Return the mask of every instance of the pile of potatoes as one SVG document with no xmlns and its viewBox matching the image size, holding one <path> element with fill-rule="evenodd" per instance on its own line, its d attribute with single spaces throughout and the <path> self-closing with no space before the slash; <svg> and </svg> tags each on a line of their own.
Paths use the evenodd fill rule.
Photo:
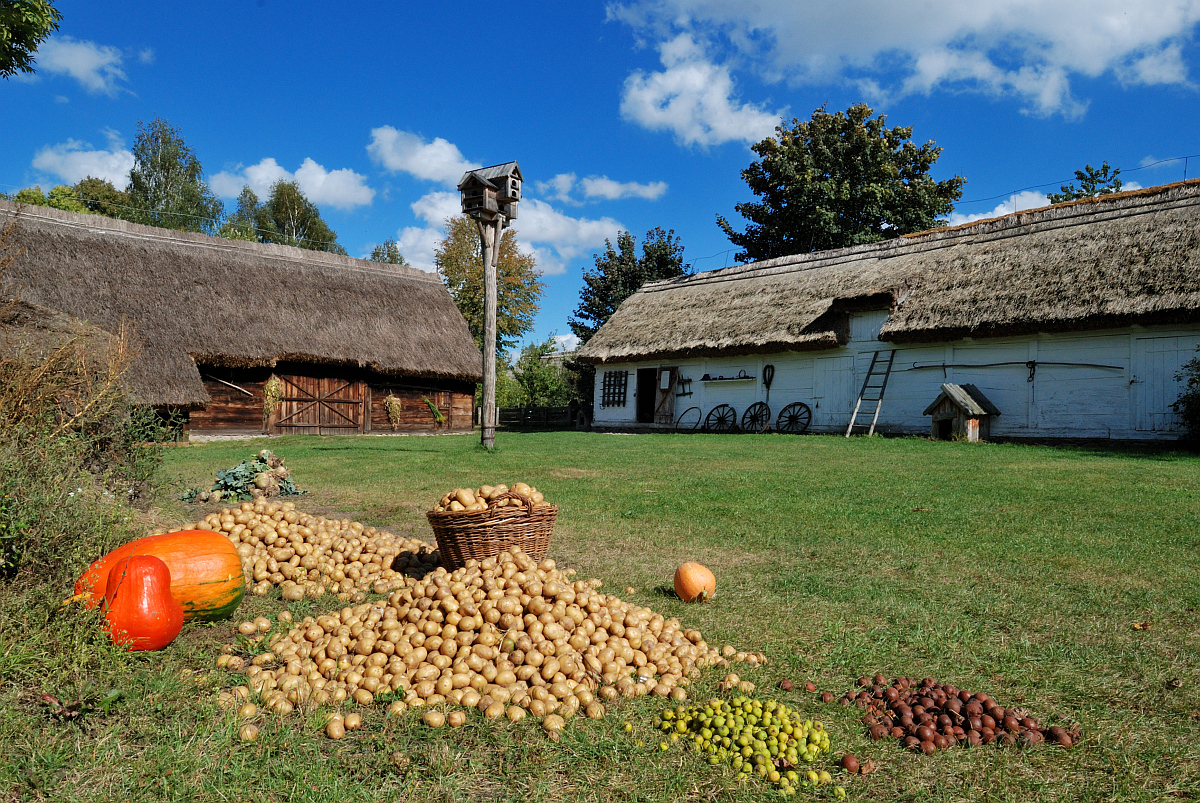
<svg viewBox="0 0 1200 803">
<path fill-rule="evenodd" d="M 280 587 L 283 598 L 292 601 L 334 593 L 344 601 L 361 600 L 367 591 L 382 594 L 398 589 L 431 571 L 441 560 L 435 546 L 415 539 L 406 538 L 349 520 L 315 517 L 296 510 L 294 502 L 258 500 L 212 514 L 191 528 L 222 532 L 236 545 L 251 592 L 261 595 Z"/>
<path fill-rule="evenodd" d="M 494 486 L 484 485 L 476 489 L 466 488 L 455 488 L 443 496 L 432 511 L 436 513 L 451 512 L 473 512 L 486 511 L 492 499 L 511 491 L 532 499 L 535 509 L 551 507 L 550 503 L 546 502 L 542 493 L 535 488 L 523 482 L 516 482 L 510 487 L 502 483 Z M 520 498 L 510 497 L 498 501 L 495 507 L 526 507 L 525 503 Z"/>
<path fill-rule="evenodd" d="M 385 599 L 294 622 L 288 611 L 280 613 L 281 631 L 272 633 L 272 623 L 264 617 L 237 625 L 246 654 L 259 651 L 247 664 L 227 644 L 217 666 L 247 674 L 247 685 L 225 694 L 230 704 L 256 691 L 267 709 L 284 715 L 298 705 L 318 706 L 351 700 L 364 706 L 387 700 L 390 715 L 423 707 L 425 723 L 433 727 L 465 723 L 462 709 L 478 709 L 486 719 L 537 717 L 553 739 L 562 723 L 581 711 L 593 719 L 605 716 L 604 704 L 620 697 L 652 695 L 684 701 L 687 686 L 705 666 L 727 663 L 720 652 L 708 645 L 697 630 L 683 630 L 678 620 L 599 592 L 600 580 L 573 580 L 574 570 L 559 570 L 551 559 L 538 563 L 516 548 L 449 573 L 442 566 L 411 585 L 394 591 Z"/>
</svg>

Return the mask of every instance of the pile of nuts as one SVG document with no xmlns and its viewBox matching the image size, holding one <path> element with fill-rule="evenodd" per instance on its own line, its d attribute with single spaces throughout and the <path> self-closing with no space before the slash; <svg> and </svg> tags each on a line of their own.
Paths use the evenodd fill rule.
<svg viewBox="0 0 1200 803">
<path fill-rule="evenodd" d="M 268 709 L 284 715 L 298 705 L 334 704 L 351 699 L 362 706 L 387 701 L 392 715 L 410 708 L 425 708 L 428 726 L 463 724 L 465 717 L 448 707 L 476 708 L 488 719 L 504 716 L 513 721 L 533 714 L 553 739 L 564 722 L 581 710 L 594 719 L 604 717 L 604 703 L 622 697 L 653 695 L 683 701 L 688 697 L 685 688 L 704 666 L 728 663 L 696 630 L 683 630 L 678 620 L 599 592 L 600 580 L 573 580 L 574 569 L 559 570 L 551 559 L 539 563 L 516 548 L 449 573 L 442 566 L 382 599 L 295 622 L 287 610 L 279 615 L 287 630 L 271 634 L 272 623 L 264 617 L 237 626 L 246 653 L 257 652 L 247 666 L 228 644 L 217 665 L 247 674 L 246 695 L 253 688 Z"/>
<path fill-rule="evenodd" d="M 990 744 L 1032 746 L 1044 741 L 1069 748 L 1082 737 L 1077 725 L 1069 729 L 1056 726 L 1047 728 L 1020 709 L 1005 709 L 985 693 L 972 693 L 927 677 L 920 681 L 906 677 L 895 678 L 889 686 L 885 675 L 879 674 L 873 678 L 863 677 L 858 680 L 859 691 L 850 690 L 842 699 L 842 705 L 855 704 L 866 711 L 861 721 L 869 728 L 871 738 L 877 740 L 891 737 L 902 741 L 908 749 L 928 754 L 960 744 L 974 746 Z"/>
<path fill-rule="evenodd" d="M 211 514 L 188 529 L 205 529 L 223 533 L 236 545 L 251 592 L 263 596 L 279 586 L 284 600 L 295 601 L 331 593 L 346 601 L 363 598 L 367 591 L 382 594 L 402 588 L 434 569 L 441 562 L 436 547 L 419 540 L 406 538 L 349 520 L 315 517 L 296 510 L 294 503 L 260 499 Z"/>
</svg>

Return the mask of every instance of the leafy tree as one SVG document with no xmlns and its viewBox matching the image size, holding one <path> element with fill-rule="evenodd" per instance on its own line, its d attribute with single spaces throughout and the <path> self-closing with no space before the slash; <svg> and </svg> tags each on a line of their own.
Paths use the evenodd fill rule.
<svg viewBox="0 0 1200 803">
<path fill-rule="evenodd" d="M 604 255 L 594 255 L 595 269 L 583 271 L 584 286 L 580 295 L 580 302 L 568 324 L 581 343 L 586 343 L 615 312 L 621 303 L 648 281 L 661 280 L 689 274 L 692 268 L 683 261 L 684 248 L 674 231 L 656 227 L 645 234 L 640 258 L 636 253 L 636 238 L 628 232 L 618 232 L 616 247 L 606 239 Z M 572 398 L 588 410 L 592 409 L 595 378 L 595 366 L 568 359 L 564 362 L 566 382 Z"/>
<path fill-rule="evenodd" d="M 484 274 L 480 244 L 475 222 L 466 216 L 459 215 L 446 219 L 446 236 L 435 249 L 434 258 L 436 268 L 468 325 L 478 347 L 482 349 L 484 321 Z M 544 287 L 533 256 L 519 250 L 514 229 L 506 229 L 501 237 L 500 250 L 497 266 L 497 356 L 506 351 L 525 333 L 531 329 Z"/>
<path fill-rule="evenodd" d="M 545 341 L 526 345 L 513 369 L 513 374 L 522 392 L 522 404 L 530 406 L 562 406 L 567 404 L 571 397 L 571 389 L 566 379 L 562 368 L 544 358 L 557 351 L 557 344 L 552 336 Z"/>
<path fill-rule="evenodd" d="M 0 78 L 9 78 L 20 72 L 30 74 L 35 72 L 33 65 L 35 51 L 51 33 L 58 30 L 62 16 L 49 0 L 3 0 L 0 4 Z"/>
<path fill-rule="evenodd" d="M 950 214 L 966 180 L 957 176 L 938 183 L 927 175 L 943 150 L 931 141 L 919 147 L 910 141 L 913 127 L 885 127 L 886 116 L 872 117 L 873 111 L 864 104 L 853 105 L 844 113 L 829 114 L 822 105 L 806 123 L 794 118 L 790 126 L 780 123 L 774 136 L 762 140 L 751 148 L 761 157 L 741 174 L 760 201 L 736 204 L 735 209 L 750 222 L 744 232 L 736 231 L 722 215 L 716 219 L 733 244 L 745 249 L 735 257 L 743 263 L 800 253 L 869 243 L 935 227 L 937 217 Z"/>
<path fill-rule="evenodd" d="M 133 151 L 135 163 L 131 171 L 128 194 L 133 204 L 139 211 L 131 216 L 138 222 L 172 229 L 210 233 L 216 230 L 224 208 L 205 182 L 201 165 L 193 151 L 185 144 L 179 131 L 160 117 L 147 124 L 139 123 Z"/>
<path fill-rule="evenodd" d="M 1076 180 L 1080 182 L 1078 189 L 1074 184 L 1062 185 L 1059 193 L 1051 193 L 1047 196 L 1051 204 L 1056 204 L 1120 192 L 1123 183 L 1119 177 L 1120 168 L 1112 169 L 1106 160 L 1098 170 L 1087 164 L 1083 170 L 1075 170 Z"/>
<path fill-rule="evenodd" d="M 616 249 L 607 238 L 605 254 L 594 256 L 595 269 L 584 269 L 584 284 L 575 316 L 569 320 L 569 326 L 582 343 L 586 343 L 612 315 L 624 300 L 634 293 L 646 282 L 677 277 L 690 273 L 690 266 L 683 262 L 684 248 L 673 230 L 665 231 L 659 226 L 647 232 L 642 245 L 642 253 L 639 258 L 636 253 L 636 238 L 628 232 L 618 232 Z"/>
<path fill-rule="evenodd" d="M 259 199 L 249 186 L 244 186 L 238 197 L 236 211 L 227 217 L 218 231 L 216 235 L 226 239 L 244 241 L 261 241 L 257 229 L 257 218 L 260 213 Z"/>
<path fill-rule="evenodd" d="M 249 187 L 244 187 L 238 198 L 236 211 L 225 220 L 217 234 L 230 239 L 277 243 L 313 250 L 324 251 L 345 255 L 346 251 L 337 241 L 337 235 L 321 218 L 318 207 L 308 200 L 296 182 L 279 180 L 272 186 L 270 196 L 263 204 Z"/>
<path fill-rule="evenodd" d="M 1194 441 L 1200 441 L 1200 358 L 1193 358 L 1183 366 L 1175 375 L 1175 379 L 1184 385 L 1177 400 L 1171 405 L 1172 410 L 1181 418 L 1185 428 L 1187 439 Z"/>
<path fill-rule="evenodd" d="M 410 265 L 400 252 L 397 244 L 395 240 L 389 238 L 375 247 L 369 259 L 374 262 L 388 264 L 407 266 Z"/>
<path fill-rule="evenodd" d="M 23 189 L 17 192 L 13 198 L 16 203 L 37 206 L 44 206 L 72 212 L 86 213 L 90 210 L 82 203 L 77 198 L 73 188 L 65 185 L 59 185 L 52 188 L 49 193 L 45 193 L 37 186 Z"/>
<path fill-rule="evenodd" d="M 86 206 L 88 211 L 105 216 L 115 218 L 130 219 L 134 213 L 131 200 L 127 193 L 116 188 L 109 180 L 89 176 L 76 183 L 72 189 L 77 198 Z"/>
</svg>

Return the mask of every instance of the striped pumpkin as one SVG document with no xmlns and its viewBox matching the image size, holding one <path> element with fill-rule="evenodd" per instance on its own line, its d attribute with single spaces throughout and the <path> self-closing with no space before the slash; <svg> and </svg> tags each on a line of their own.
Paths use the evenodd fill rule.
<svg viewBox="0 0 1200 803">
<path fill-rule="evenodd" d="M 184 620 L 211 621 L 230 617 L 239 606 L 245 591 L 244 575 L 239 557 L 232 542 L 226 536 L 207 530 L 189 530 L 141 538 L 119 547 L 92 564 L 75 585 L 75 600 L 84 602 L 87 607 L 94 607 L 104 599 L 110 570 L 120 561 L 134 555 L 152 555 L 165 563 L 170 573 L 170 593 L 182 605 Z"/>
</svg>

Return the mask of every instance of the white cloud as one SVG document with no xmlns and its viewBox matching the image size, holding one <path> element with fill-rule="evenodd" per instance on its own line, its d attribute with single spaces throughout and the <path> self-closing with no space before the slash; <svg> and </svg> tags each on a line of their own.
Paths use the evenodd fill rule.
<svg viewBox="0 0 1200 803">
<path fill-rule="evenodd" d="M 77 80 L 88 92 L 115 97 L 122 88 L 119 84 L 128 78 L 122 69 L 123 55 L 117 48 L 88 41 L 77 40 L 67 36 L 56 36 L 43 43 L 38 50 L 36 57 L 38 71 L 56 75 L 67 75 Z"/>
<path fill-rule="evenodd" d="M 973 214 L 963 214 L 955 212 L 950 215 L 947 222 L 951 227 L 979 220 L 998 217 L 1016 212 L 1043 207 L 1050 203 L 1046 194 L 1034 191 L 1023 191 L 1012 196 L 998 205 L 991 211 Z"/>
<path fill-rule="evenodd" d="M 512 222 L 522 248 L 535 256 L 539 270 L 546 275 L 565 274 L 567 263 L 587 252 L 601 247 L 605 239 L 614 239 L 618 231 L 624 228 L 618 221 L 608 217 L 598 219 L 576 218 L 563 214 L 546 202 L 526 197 L 520 204 L 518 220 Z M 414 214 L 428 225 L 421 227 L 405 227 L 398 232 L 397 239 L 400 251 L 413 266 L 428 271 L 434 271 L 433 251 L 444 235 L 443 223 L 447 218 L 460 214 L 460 200 L 457 192 L 431 192 L 411 204 Z"/>
<path fill-rule="evenodd" d="M 261 199 L 270 194 L 271 185 L 280 180 L 296 182 L 309 200 L 318 205 L 327 205 L 344 210 L 372 203 L 375 190 L 366 185 L 366 177 L 349 169 L 328 170 L 310 158 L 306 158 L 294 174 L 286 170 L 274 158 L 266 157 L 256 164 L 238 168 L 233 171 L 221 171 L 212 177 L 210 185 L 215 193 L 223 197 L 236 197 L 244 186 L 249 186 Z"/>
<path fill-rule="evenodd" d="M 556 175 L 547 182 L 535 182 L 534 186 L 537 192 L 546 194 L 553 199 L 569 203 L 580 203 L 570 197 L 570 191 L 574 188 L 578 178 L 575 173 L 563 173 Z"/>
<path fill-rule="evenodd" d="M 568 335 L 554 335 L 552 338 L 555 343 L 558 350 L 564 352 L 573 352 L 580 346 L 580 338 L 572 333 Z"/>
<path fill-rule="evenodd" d="M 149 65 L 154 63 L 156 59 L 155 51 L 151 48 L 147 47 L 138 52 L 138 58 L 141 63 Z"/>
<path fill-rule="evenodd" d="M 1190 41 L 1200 17 L 1200 0 L 940 0 L 925 0 L 919 5 L 891 0 L 844 0 L 835 4 L 784 0 L 635 0 L 609 7 L 609 18 L 626 22 L 640 34 L 660 42 L 676 41 L 681 33 L 699 42 L 720 42 L 768 80 L 784 79 L 797 85 L 841 81 L 885 98 L 944 90 L 977 91 L 1021 97 L 1031 113 L 1077 115 L 1087 105 L 1071 97 L 1071 79 L 1076 76 L 1094 78 L 1110 73 L 1124 84 L 1182 84 L 1188 80 L 1180 48 Z"/>
<path fill-rule="evenodd" d="M 464 173 L 483 166 L 466 160 L 455 145 L 442 138 L 436 138 L 431 142 L 426 142 L 418 135 L 389 126 L 382 126 L 371 131 L 372 140 L 367 149 L 373 160 L 390 172 L 406 172 L 418 178 L 456 186 Z"/>
<path fill-rule="evenodd" d="M 579 190 L 585 199 L 619 200 L 632 197 L 650 200 L 656 200 L 668 190 L 668 183 L 660 181 L 647 183 L 629 182 L 620 182 L 610 179 L 606 176 L 588 176 L 580 181 L 575 173 L 564 173 L 556 175 L 547 182 L 535 182 L 535 189 L 553 199 L 576 205 L 583 202 L 571 196 L 572 190 Z"/>
<path fill-rule="evenodd" d="M 651 130 L 672 132 L 681 144 L 705 147 L 731 141 L 754 143 L 771 134 L 779 121 L 782 112 L 769 112 L 757 105 L 735 101 L 734 81 L 728 67 L 715 65 L 705 57 L 692 35 L 684 33 L 660 45 L 660 59 L 665 69 L 660 72 L 633 72 L 625 82 L 620 109 L 623 117 Z"/>
<path fill-rule="evenodd" d="M 582 180 L 581 184 L 585 197 L 612 200 L 633 197 L 649 200 L 656 200 L 664 194 L 668 188 L 666 182 L 659 181 L 647 183 L 629 182 L 619 182 L 610 179 L 606 176 L 591 176 Z"/>
<path fill-rule="evenodd" d="M 35 169 L 58 177 L 65 183 L 72 184 L 89 176 L 110 180 L 118 189 L 125 189 L 128 183 L 129 173 L 134 164 L 133 154 L 128 150 L 122 148 L 115 132 L 109 130 L 110 150 L 93 149 L 90 143 L 69 139 L 64 143 L 44 147 L 35 154 L 31 164 Z"/>
</svg>

